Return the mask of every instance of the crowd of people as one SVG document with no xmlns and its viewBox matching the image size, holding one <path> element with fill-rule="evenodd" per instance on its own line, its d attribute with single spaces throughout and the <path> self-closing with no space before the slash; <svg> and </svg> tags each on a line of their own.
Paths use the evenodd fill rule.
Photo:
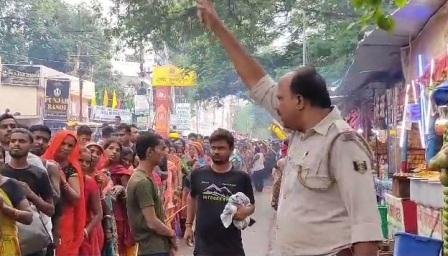
<svg viewBox="0 0 448 256">
<path fill-rule="evenodd" d="M 100 139 L 96 142 L 92 139 L 93 131 L 87 126 L 81 125 L 74 131 L 67 129 L 54 133 L 44 125 L 22 126 L 12 115 L 4 114 L 0 116 L 0 218 L 0 255 L 135 255 L 140 251 L 139 255 L 151 255 L 175 248 L 175 238 L 183 237 L 195 221 L 188 213 L 188 203 L 199 192 L 193 171 L 225 163 L 243 174 L 243 191 L 253 199 L 251 176 L 257 191 L 262 191 L 264 179 L 270 176 L 279 152 L 279 144 L 245 140 L 235 140 L 230 132 L 219 130 L 214 136 L 228 144 L 216 149 L 216 138 L 191 133 L 186 139 L 178 133 L 171 133 L 168 139 L 163 139 L 152 132 L 140 132 L 136 126 L 124 124 L 107 125 L 103 126 Z M 174 239 L 145 242 L 153 231 Z M 154 206 L 154 212 L 138 212 L 144 205 Z M 145 200 L 139 197 L 138 193 L 149 195 Z M 231 194 L 225 194 L 223 204 Z M 151 147 L 150 157 L 145 153 Z"/>
</svg>

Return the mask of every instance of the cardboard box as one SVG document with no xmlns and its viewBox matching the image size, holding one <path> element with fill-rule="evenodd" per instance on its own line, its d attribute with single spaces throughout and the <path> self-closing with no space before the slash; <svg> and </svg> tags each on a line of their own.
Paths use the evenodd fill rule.
<svg viewBox="0 0 448 256">
<path fill-rule="evenodd" d="M 442 210 L 428 207 L 418 204 L 417 207 L 417 215 L 418 235 L 429 237 L 434 228 L 433 236 L 431 237 L 438 239 L 442 239 L 443 235 Z"/>
<path fill-rule="evenodd" d="M 386 194 L 386 203 L 388 206 L 388 220 L 390 235 L 393 236 L 395 232 L 399 231 L 413 234 L 417 234 L 418 231 L 417 226 L 417 208 L 416 204 L 408 199 L 399 198 L 387 193 Z"/>
</svg>

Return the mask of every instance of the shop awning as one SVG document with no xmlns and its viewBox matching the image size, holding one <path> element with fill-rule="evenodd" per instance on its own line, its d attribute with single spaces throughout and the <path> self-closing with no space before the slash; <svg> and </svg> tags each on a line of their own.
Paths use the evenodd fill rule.
<svg viewBox="0 0 448 256">
<path fill-rule="evenodd" d="M 337 90 L 337 94 L 342 95 L 350 95 L 350 93 L 372 83 L 388 84 L 392 84 L 402 79 L 401 58 L 401 47 L 407 46 L 411 40 L 413 40 L 423 28 L 428 21 L 446 1 L 444 0 L 411 0 L 407 6 L 394 12 L 393 16 L 396 22 L 396 27 L 394 31 L 388 32 L 378 29 L 376 29 L 366 34 L 364 38 L 358 45 L 353 63 L 347 72 L 340 86 Z"/>
</svg>

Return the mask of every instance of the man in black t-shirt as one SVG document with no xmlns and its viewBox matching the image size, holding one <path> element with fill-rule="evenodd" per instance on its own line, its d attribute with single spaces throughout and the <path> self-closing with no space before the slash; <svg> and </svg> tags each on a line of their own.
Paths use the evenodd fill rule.
<svg viewBox="0 0 448 256">
<path fill-rule="evenodd" d="M 254 198 L 250 177 L 245 173 L 232 167 L 229 159 L 234 147 L 234 139 L 232 135 L 229 131 L 223 129 L 219 129 L 210 136 L 211 149 L 211 153 L 213 164 L 193 171 L 191 175 L 190 187 L 191 189 L 191 197 L 188 201 L 188 215 L 186 225 L 185 237 L 188 242 L 193 240 L 192 224 L 196 217 L 195 233 L 194 237 L 195 243 L 194 255 L 199 256 L 245 256 L 242 242 L 241 233 L 233 224 L 226 229 L 221 222 L 220 216 L 230 196 L 239 192 L 243 192 L 250 200 L 251 206 L 240 206 L 234 217 L 235 220 L 242 220 L 251 215 L 255 211 Z"/>
<path fill-rule="evenodd" d="M 53 192 L 50 184 L 48 176 L 47 176 L 41 171 L 37 167 L 29 165 L 25 168 L 13 168 L 10 164 L 6 164 L 2 170 L 1 169 L 1 174 L 6 177 L 13 178 L 21 182 L 26 183 L 30 190 L 45 201 L 52 199 Z"/>
<path fill-rule="evenodd" d="M 53 198 L 53 194 L 48 175 L 37 167 L 29 164 L 27 158 L 29 152 L 32 146 L 33 140 L 32 134 L 27 129 L 17 128 L 12 131 L 9 147 L 10 151 L 11 161 L 0 169 L 0 172 L 3 176 L 16 179 L 23 189 L 29 201 L 36 206 L 36 208 L 48 216 L 52 216 L 54 213 Z"/>
</svg>

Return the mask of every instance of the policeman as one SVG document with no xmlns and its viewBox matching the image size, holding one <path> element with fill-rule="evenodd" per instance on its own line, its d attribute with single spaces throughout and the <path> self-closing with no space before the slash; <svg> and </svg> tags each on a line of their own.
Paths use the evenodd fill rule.
<svg viewBox="0 0 448 256">
<path fill-rule="evenodd" d="M 277 219 L 277 236 L 273 246 L 276 255 L 288 256 L 297 255 L 337 255 L 376 256 L 378 249 L 377 242 L 382 240 L 380 220 L 376 201 L 372 173 L 372 167 L 370 150 L 364 140 L 355 133 L 342 118 L 340 112 L 331 103 L 324 79 L 312 68 L 306 67 L 290 72 L 280 79 L 278 85 L 269 77 L 259 63 L 249 55 L 241 44 L 227 28 L 217 14 L 211 0 L 198 0 L 198 14 L 200 19 L 214 34 L 227 52 L 238 73 L 250 91 L 252 98 L 266 109 L 287 128 L 292 131 L 288 155 L 282 181 Z"/>
</svg>

